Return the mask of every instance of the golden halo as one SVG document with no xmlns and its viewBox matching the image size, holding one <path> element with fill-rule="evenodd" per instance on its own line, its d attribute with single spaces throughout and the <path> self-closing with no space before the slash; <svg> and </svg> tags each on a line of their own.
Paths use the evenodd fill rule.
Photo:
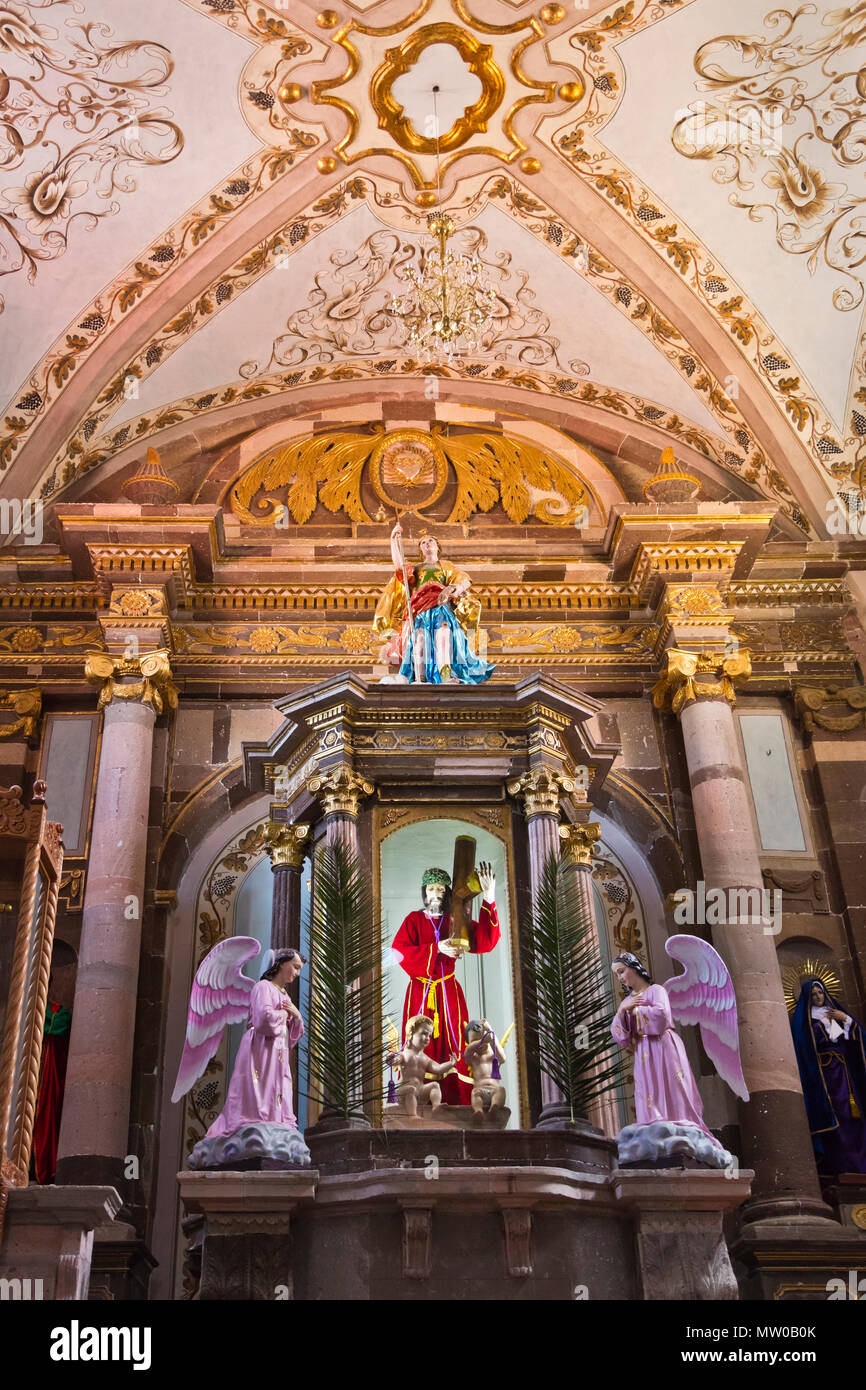
<svg viewBox="0 0 866 1390">
<path fill-rule="evenodd" d="M 842 986 L 839 977 L 831 966 L 814 958 L 805 958 L 796 964 L 784 967 L 782 971 L 782 980 L 786 1005 L 789 1013 L 793 1015 L 802 986 L 806 979 L 813 978 L 821 981 L 829 993 L 837 995 Z"/>
</svg>

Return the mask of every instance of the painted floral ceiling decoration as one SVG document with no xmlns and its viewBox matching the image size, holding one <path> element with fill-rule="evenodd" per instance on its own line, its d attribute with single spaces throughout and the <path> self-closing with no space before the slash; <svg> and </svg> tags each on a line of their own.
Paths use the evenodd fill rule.
<svg viewBox="0 0 866 1390">
<path fill-rule="evenodd" d="M 407 354 L 392 301 L 438 198 L 432 85 L 437 84 L 443 201 L 456 218 L 461 238 L 497 276 L 498 307 L 479 359 L 432 371 L 444 385 L 495 380 L 526 411 L 565 399 L 643 440 L 650 456 L 670 442 L 682 455 L 779 504 L 797 526 L 820 534 L 829 496 L 865 471 L 866 431 L 863 138 L 866 7 L 773 9 L 763 0 L 588 0 L 581 7 L 505 0 L 363 0 L 326 9 L 299 0 L 0 0 L 0 495 L 53 495 L 134 460 L 149 442 L 243 421 L 258 401 L 285 401 L 286 411 L 314 410 L 317 390 L 399 378 L 406 397 L 424 398 L 432 370 Z"/>
</svg>

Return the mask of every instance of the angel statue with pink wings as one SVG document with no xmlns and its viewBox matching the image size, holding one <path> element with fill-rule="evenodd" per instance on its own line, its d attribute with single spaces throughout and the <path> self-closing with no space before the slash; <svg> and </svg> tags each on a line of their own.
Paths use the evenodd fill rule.
<svg viewBox="0 0 866 1390">
<path fill-rule="evenodd" d="M 626 1154 L 623 1139 L 628 1138 L 628 1157 L 662 1157 L 662 1153 L 689 1152 L 688 1130 L 697 1130 L 694 1156 L 721 1167 L 730 1157 L 704 1124 L 701 1098 L 681 1039 L 674 1030 L 675 1023 L 699 1025 L 702 1044 L 720 1076 L 742 1100 L 750 1099 L 740 1063 L 736 999 L 731 978 L 723 959 L 709 943 L 697 937 L 683 934 L 670 937 L 664 945 L 668 955 L 685 966 L 685 973 L 671 977 L 664 985 L 654 984 L 644 965 L 630 951 L 616 955 L 611 968 L 627 992 L 610 1027 L 614 1040 L 634 1053 L 634 1081 L 637 1124 L 626 1128 L 620 1136 L 620 1162 Z M 669 1128 L 656 1132 L 661 1151 L 650 1152 L 638 1130 L 662 1122 L 669 1122 Z"/>
<path fill-rule="evenodd" d="M 243 965 L 259 954 L 262 945 L 252 937 L 232 937 L 219 942 L 201 962 L 194 979 L 190 1000 L 185 1043 L 172 1099 L 178 1102 L 203 1074 L 218 1049 L 224 1027 L 242 1021 L 248 1025 L 240 1043 L 224 1107 L 208 1131 L 204 1142 L 233 1135 L 244 1126 L 276 1126 L 296 1132 L 289 1054 L 305 1031 L 299 1010 L 288 996 L 287 987 L 299 976 L 305 961 L 299 952 L 289 949 L 269 953 L 270 960 L 257 984 L 243 973 Z"/>
</svg>

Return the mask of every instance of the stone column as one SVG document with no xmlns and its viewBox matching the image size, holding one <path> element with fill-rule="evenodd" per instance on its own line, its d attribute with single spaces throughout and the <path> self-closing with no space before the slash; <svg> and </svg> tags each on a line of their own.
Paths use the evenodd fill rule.
<svg viewBox="0 0 866 1390">
<path fill-rule="evenodd" d="M 373 794 L 375 789 L 373 784 L 344 764 L 315 775 L 307 781 L 307 790 L 321 801 L 323 807 L 326 843 L 329 847 L 339 841 L 353 854 L 359 854 L 358 817 L 361 800 Z"/>
<path fill-rule="evenodd" d="M 748 1219 L 802 1215 L 828 1216 L 828 1209 L 822 1204 L 771 924 L 759 912 L 746 919 L 712 927 L 713 941 L 728 966 L 737 995 L 742 1066 L 751 1100 L 740 1105 L 741 1163 L 756 1171 Z M 748 653 L 726 658 L 673 649 L 666 652 L 666 668 L 652 695 L 657 708 L 669 707 L 680 716 L 706 892 L 721 888 L 726 904 L 744 901 L 733 896 L 736 890 L 751 890 L 751 902 L 762 902 L 763 881 L 745 771 L 734 726 L 735 680 L 748 678 L 752 667 Z"/>
<path fill-rule="evenodd" d="M 274 879 L 274 891 L 272 907 L 271 948 L 275 951 L 287 948 L 300 950 L 301 939 L 301 878 L 303 861 L 309 851 L 310 826 L 306 824 L 289 824 L 269 820 L 267 828 L 267 847 Z M 299 1053 L 297 1047 L 290 1050 L 290 1065 L 294 1095 L 298 1096 Z M 289 987 L 288 992 L 293 1003 L 300 1007 L 300 979 L 296 979 Z"/>
<path fill-rule="evenodd" d="M 592 925 L 597 961 L 601 970 L 601 955 L 598 949 L 597 927 L 592 879 L 592 861 L 594 849 L 601 836 L 601 825 L 589 821 L 590 808 L 588 804 L 577 807 L 579 820 L 572 824 L 559 827 L 559 837 L 561 842 L 564 868 L 571 874 L 583 905 L 585 915 Z M 589 1105 L 588 1119 L 610 1137 L 616 1137 L 620 1127 L 619 1113 L 614 1096 L 607 1094 L 596 1097 Z M 596 1067 L 600 1067 L 604 1064 L 601 1058 Z"/>
<path fill-rule="evenodd" d="M 160 651 L 129 660 L 98 654 L 86 659 L 86 678 L 101 686 L 99 702 L 104 718 L 62 1122 L 58 1150 L 57 1182 L 61 1184 L 120 1185 L 129 1141 L 130 1095 L 146 859 L 146 848 L 154 721 L 166 706 L 175 707 L 178 699 L 172 683 L 168 652 Z"/>
<path fill-rule="evenodd" d="M 551 854 L 559 858 L 559 798 L 561 790 L 571 794 L 575 788 L 574 781 L 544 767 L 530 771 L 506 783 L 508 794 L 523 799 L 529 848 L 530 886 L 533 909 L 536 903 L 541 886 L 544 867 Z M 540 1077 L 542 1109 L 537 1128 L 570 1122 L 570 1111 L 560 1091 L 543 1072 Z"/>
<path fill-rule="evenodd" d="M 306 824 L 288 824 L 269 820 L 267 828 L 267 847 L 274 879 L 274 890 L 272 912 L 271 946 L 275 951 L 286 948 L 300 949 L 300 931 L 301 877 L 303 861 L 309 851 L 310 826 Z"/>
</svg>

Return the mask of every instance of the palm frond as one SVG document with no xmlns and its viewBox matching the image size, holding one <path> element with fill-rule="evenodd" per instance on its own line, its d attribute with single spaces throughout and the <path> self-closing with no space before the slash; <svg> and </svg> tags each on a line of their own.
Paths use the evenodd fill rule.
<svg viewBox="0 0 866 1390">
<path fill-rule="evenodd" d="M 594 925 L 572 871 L 566 868 L 551 854 L 544 866 L 525 951 L 525 965 L 530 985 L 527 1013 L 530 1050 L 542 1073 L 554 1083 L 570 1107 L 572 1118 L 586 1118 L 591 1101 L 616 1088 L 623 1080 L 623 1062 L 609 1032 L 613 1010 L 608 978 L 599 954 Z"/>
<path fill-rule="evenodd" d="M 311 980 L 309 1026 L 306 1037 L 307 1064 L 311 1098 L 319 1101 L 329 1113 L 349 1118 L 362 1116 L 366 1108 L 382 1095 L 386 1047 L 381 1016 L 388 1003 L 381 998 L 382 927 L 374 908 L 370 885 L 356 854 L 338 842 L 325 848 L 316 856 L 309 931 Z"/>
</svg>

